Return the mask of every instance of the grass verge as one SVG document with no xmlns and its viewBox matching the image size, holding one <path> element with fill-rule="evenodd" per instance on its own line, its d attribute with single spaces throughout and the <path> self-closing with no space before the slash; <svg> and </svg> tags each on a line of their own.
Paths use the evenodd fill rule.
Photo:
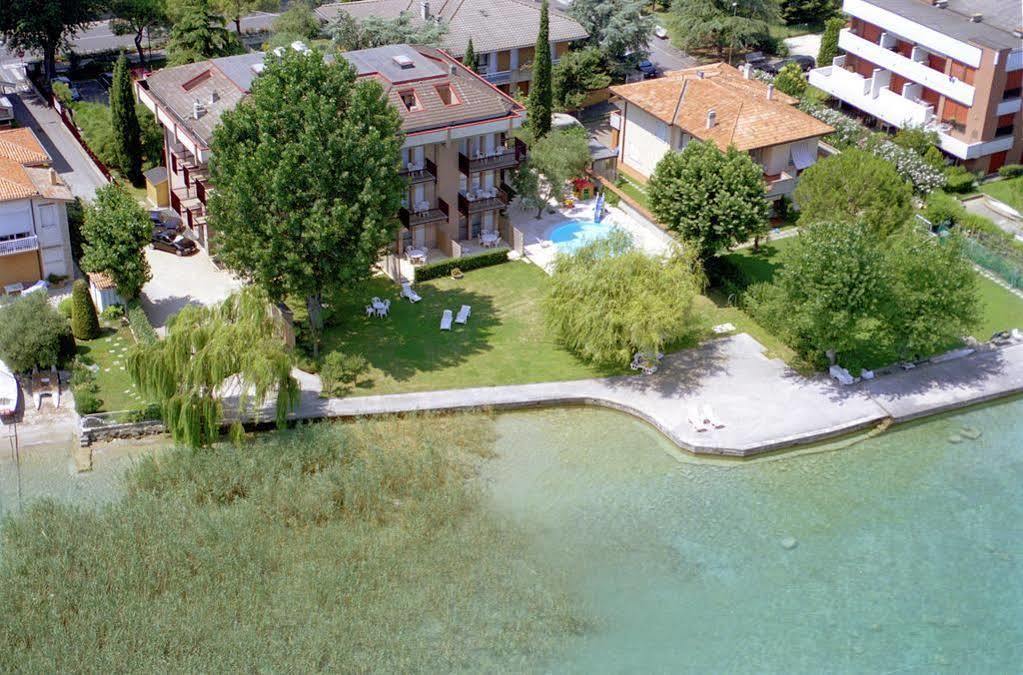
<svg viewBox="0 0 1023 675">
<path fill-rule="evenodd" d="M 120 411 L 134 409 L 146 404 L 146 401 L 133 385 L 126 370 L 127 353 L 136 342 L 127 327 L 118 327 L 105 326 L 100 337 L 94 340 L 77 342 L 77 354 L 88 364 L 95 364 L 99 369 L 95 375 L 95 383 L 99 389 L 97 395 L 101 401 L 100 411 Z"/>
<path fill-rule="evenodd" d="M 980 191 L 1010 206 L 1017 211 L 1023 213 L 1023 177 L 999 180 L 983 184 L 979 187 Z"/>
</svg>

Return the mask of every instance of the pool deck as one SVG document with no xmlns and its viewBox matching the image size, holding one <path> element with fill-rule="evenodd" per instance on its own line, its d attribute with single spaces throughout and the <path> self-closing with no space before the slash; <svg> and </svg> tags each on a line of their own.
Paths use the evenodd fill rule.
<svg viewBox="0 0 1023 675">
<path fill-rule="evenodd" d="M 624 411 L 652 424 L 682 449 L 695 454 L 745 456 L 812 443 L 878 425 L 888 420 L 901 422 L 1023 392 L 1023 344 L 979 352 L 957 360 L 923 366 L 844 388 L 823 376 L 803 377 L 779 360 L 766 358 L 763 346 L 748 334 L 739 334 L 666 356 L 659 372 L 651 376 L 632 376 L 389 395 L 322 399 L 318 377 L 296 371 L 303 393 L 295 419 L 350 418 L 387 414 L 482 409 L 512 409 L 564 405 L 598 405 Z M 688 410 L 694 406 L 711 405 L 724 428 L 697 432 L 688 422 Z"/>
</svg>

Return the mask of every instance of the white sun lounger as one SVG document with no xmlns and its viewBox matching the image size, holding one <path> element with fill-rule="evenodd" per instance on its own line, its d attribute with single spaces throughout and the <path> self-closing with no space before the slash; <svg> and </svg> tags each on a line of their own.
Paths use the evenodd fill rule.
<svg viewBox="0 0 1023 675">
<path fill-rule="evenodd" d="M 414 304 L 422 299 L 411 287 L 410 283 L 403 283 L 401 295 L 409 300 Z"/>
<path fill-rule="evenodd" d="M 459 324 L 466 324 L 471 312 L 470 306 L 466 305 L 462 305 L 456 317 L 455 322 Z"/>
<path fill-rule="evenodd" d="M 708 427 L 704 419 L 697 409 L 695 405 L 691 405 L 688 409 L 688 420 L 689 422 L 697 432 L 704 432 L 708 430 Z"/>
<path fill-rule="evenodd" d="M 440 326 L 440 330 L 451 330 L 453 316 L 451 310 L 445 309 L 443 312 L 441 321 Z"/>
<path fill-rule="evenodd" d="M 713 407 L 708 404 L 701 409 L 701 417 L 708 423 L 715 428 L 722 428 L 725 426 L 716 416 Z"/>
</svg>

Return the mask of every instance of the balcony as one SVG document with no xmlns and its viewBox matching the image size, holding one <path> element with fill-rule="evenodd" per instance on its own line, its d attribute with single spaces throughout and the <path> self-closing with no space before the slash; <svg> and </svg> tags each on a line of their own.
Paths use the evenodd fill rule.
<svg viewBox="0 0 1023 675">
<path fill-rule="evenodd" d="M 16 255 L 21 253 L 35 251 L 39 249 L 38 237 L 34 235 L 9 240 L 0 241 L 0 256 Z"/>
<path fill-rule="evenodd" d="M 417 166 L 410 162 L 406 166 L 405 170 L 400 171 L 400 175 L 406 180 L 409 185 L 414 185 L 436 181 L 437 172 L 437 168 L 434 162 L 426 157 L 423 162 Z"/>
<path fill-rule="evenodd" d="M 464 192 L 458 192 L 458 204 L 459 212 L 465 216 L 503 208 L 507 206 L 511 199 L 507 186 L 503 185 L 499 188 L 492 188 L 488 191 Z"/>
<path fill-rule="evenodd" d="M 865 78 L 844 68 L 845 56 L 835 57 L 834 65 L 814 69 L 809 72 L 809 83 L 883 121 L 898 127 L 926 125 L 934 116 L 933 107 L 925 102 L 908 98 L 893 92 L 888 88 L 890 81 L 890 72 L 883 70 L 875 70 L 873 78 Z"/>
<path fill-rule="evenodd" d="M 500 146 L 492 153 L 488 154 L 478 153 L 471 158 L 459 152 L 459 169 L 462 174 L 467 176 L 475 172 L 506 169 L 516 167 L 525 157 L 527 153 L 527 147 L 520 139 L 514 139 L 510 147 L 506 146 Z"/>
<path fill-rule="evenodd" d="M 789 166 L 784 170 L 777 174 L 764 176 L 766 187 L 765 197 L 768 199 L 773 199 L 790 194 L 794 191 L 797 181 L 797 169 L 793 166 Z"/>
<path fill-rule="evenodd" d="M 973 104 L 975 90 L 973 86 L 929 67 L 925 61 L 915 60 L 858 36 L 847 28 L 840 32 L 839 47 L 871 62 L 880 68 L 893 72 L 921 85 L 968 106 Z M 916 47 L 914 55 L 926 60 L 926 51 Z"/>
<path fill-rule="evenodd" d="M 405 228 L 411 228 L 415 226 L 441 222 L 446 222 L 449 217 L 449 205 L 442 199 L 437 198 L 437 207 L 430 207 L 411 211 L 404 207 L 399 210 L 399 220 Z"/>
<path fill-rule="evenodd" d="M 504 70 L 502 71 L 495 71 L 480 74 L 490 83 L 496 85 L 500 85 L 510 83 L 512 70 Z"/>
<path fill-rule="evenodd" d="M 1020 111 L 1023 106 L 1023 99 L 1016 97 L 1000 101 L 996 109 L 996 115 L 1000 116 L 1004 115 L 1013 114 Z"/>
</svg>

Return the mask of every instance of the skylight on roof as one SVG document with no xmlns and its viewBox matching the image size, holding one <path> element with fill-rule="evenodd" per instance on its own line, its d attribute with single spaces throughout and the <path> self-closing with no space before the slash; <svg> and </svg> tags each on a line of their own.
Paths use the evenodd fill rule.
<svg viewBox="0 0 1023 675">
<path fill-rule="evenodd" d="M 412 59 L 408 56 L 403 54 L 399 54 L 392 57 L 392 59 L 397 66 L 402 69 L 405 70 L 414 68 L 414 63 Z"/>
</svg>

